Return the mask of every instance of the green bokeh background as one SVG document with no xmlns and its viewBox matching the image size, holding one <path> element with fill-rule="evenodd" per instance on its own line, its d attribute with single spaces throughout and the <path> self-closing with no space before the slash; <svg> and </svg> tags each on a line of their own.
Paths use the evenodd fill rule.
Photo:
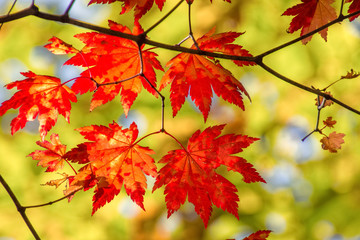
<svg viewBox="0 0 360 240">
<path fill-rule="evenodd" d="M 43 239 L 101 239 L 205 239 L 241 239 L 252 232 L 263 229 L 272 229 L 271 240 L 317 240 L 360 239 L 360 173 L 359 116 L 335 105 L 322 111 L 322 119 L 332 115 L 337 121 L 335 130 L 346 134 L 345 143 L 339 153 L 333 154 L 321 150 L 320 135 L 313 134 L 303 144 L 300 139 L 313 130 L 316 122 L 315 96 L 285 83 L 257 67 L 236 67 L 232 62 L 222 61 L 245 86 L 251 96 L 252 102 L 245 100 L 245 112 L 216 97 L 208 120 L 205 124 L 201 115 L 188 100 L 177 116 L 173 119 L 167 89 L 162 92 L 166 96 L 165 129 L 185 143 L 195 130 L 218 124 L 228 124 L 223 133 L 245 134 L 262 139 L 240 154 L 251 162 L 269 184 L 244 184 L 239 174 L 229 173 L 221 167 L 221 172 L 238 187 L 240 200 L 240 220 L 215 207 L 207 229 L 195 213 L 192 205 L 186 204 L 176 213 L 167 220 L 163 189 L 150 193 L 154 179 L 149 179 L 149 189 L 145 196 L 145 212 L 132 202 L 123 191 L 110 203 L 91 216 L 92 191 L 78 193 L 70 203 L 65 200 L 50 206 L 26 210 L 29 218 Z M 196 0 L 193 9 L 193 28 L 195 36 L 201 36 L 215 26 L 218 32 L 236 31 L 245 33 L 236 42 L 255 55 L 295 38 L 299 33 L 291 35 L 285 32 L 292 18 L 280 15 L 298 1 L 280 0 L 271 1 L 261 0 L 246 1 L 234 0 L 232 5 L 219 0 Z M 355 21 L 351 24 L 346 21 L 330 28 L 327 43 L 317 35 L 305 46 L 298 42 L 265 58 L 265 62 L 280 73 L 305 85 L 323 88 L 351 70 L 360 71 L 359 22 Z M 23 79 L 19 72 L 30 70 L 38 74 L 54 75 L 66 81 L 77 75 L 82 69 L 62 65 L 68 57 L 51 55 L 42 46 L 54 35 L 77 47 L 83 46 L 73 35 L 87 30 L 64 24 L 49 22 L 33 17 L 28 17 L 4 25 L 0 32 L 0 85 Z M 18 110 L 12 110 L 0 118 L 0 172 L 23 205 L 32 205 L 52 201 L 62 196 L 62 187 L 56 189 L 41 185 L 52 179 L 61 178 L 57 173 L 47 173 L 26 155 L 40 148 L 35 144 L 39 139 L 36 122 L 27 124 L 26 128 L 11 137 L 9 125 Z M 134 120 L 140 128 L 140 137 L 160 129 L 161 101 L 144 90 L 134 104 L 128 120 L 124 120 L 123 111 L 118 99 L 89 112 L 90 94 L 82 95 L 73 106 L 70 125 L 61 117 L 49 134 L 58 132 L 61 142 L 71 149 L 84 140 L 74 129 L 92 124 L 107 125 L 113 121 L 125 124 Z M 0 186 L 0 239 L 33 239 L 31 234 L 4 189 Z M 128 26 L 132 25 L 132 13 L 119 16 L 121 4 L 86 7 L 87 1 L 78 0 L 69 16 L 100 25 L 105 26 L 108 18 Z M 172 44 L 176 44 L 188 35 L 187 8 L 184 3 L 176 12 L 149 34 L 150 39 Z M 333 96 L 358 109 L 360 101 L 360 83 L 358 79 L 340 81 L 330 89 Z M 177 148 L 177 144 L 164 135 L 158 134 L 142 141 L 141 146 L 150 146 L 156 153 L 154 157 L 157 162 L 167 151 Z M 142 18 L 141 23 L 145 29 L 155 22 L 178 1 L 167 0 L 162 12 L 155 8 Z M 61 13 L 69 1 L 35 1 L 43 11 Z M 177 53 L 166 50 L 155 49 L 163 65 Z M 12 1 L 0 0 L 0 14 L 6 14 Z M 0 88 L 0 102 L 9 99 L 14 92 Z M 15 12 L 29 5 L 31 1 L 18 1 Z M 158 82 L 163 77 L 159 71 Z"/>
</svg>

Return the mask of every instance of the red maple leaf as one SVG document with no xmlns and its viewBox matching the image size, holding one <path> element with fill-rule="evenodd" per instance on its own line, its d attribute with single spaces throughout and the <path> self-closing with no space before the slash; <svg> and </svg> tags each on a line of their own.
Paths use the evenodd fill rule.
<svg viewBox="0 0 360 240">
<path fill-rule="evenodd" d="M 106 202 L 110 202 L 120 191 L 123 184 L 127 193 L 135 203 L 144 209 L 143 200 L 143 196 L 147 187 L 145 175 L 156 177 L 157 173 L 153 158 L 148 155 L 155 153 L 152 150 L 146 147 L 139 146 L 136 142 L 138 131 L 136 124 L 132 123 L 128 129 L 124 129 L 115 122 L 108 125 L 110 127 L 93 125 L 77 129 L 85 138 L 91 141 L 78 145 L 78 147 L 73 149 L 64 156 L 72 162 L 81 163 L 87 163 L 84 167 L 80 169 L 78 173 L 74 178 L 70 185 L 70 192 L 72 188 L 83 187 L 85 191 L 96 185 L 95 194 L 93 198 L 93 209 L 92 214 L 94 214 L 98 208 L 102 207 Z"/>
<path fill-rule="evenodd" d="M 64 162 L 66 161 L 64 157 L 63 157 L 66 152 L 66 145 L 64 145 L 60 142 L 58 134 L 52 134 L 50 137 L 51 142 L 45 141 L 37 141 L 36 143 L 40 146 L 47 149 L 48 150 L 37 150 L 27 156 L 31 156 L 34 160 L 38 160 L 38 166 L 47 167 L 46 172 L 52 172 L 63 168 Z"/>
<path fill-rule="evenodd" d="M 344 2 L 348 3 L 351 2 L 351 5 L 349 6 L 348 13 L 350 14 L 354 13 L 358 11 L 360 11 L 360 0 L 347 0 Z M 351 21 L 352 21 L 357 18 L 360 14 L 358 14 L 354 16 L 348 19 Z"/>
<path fill-rule="evenodd" d="M 217 95 L 225 100 L 238 106 L 244 110 L 244 105 L 242 99 L 242 93 L 249 97 L 242 84 L 233 76 L 231 72 L 226 69 L 216 60 L 198 55 L 186 53 L 180 53 L 166 64 L 169 68 L 161 80 L 160 89 L 161 90 L 171 83 L 171 91 L 170 95 L 173 112 L 174 117 L 180 109 L 189 94 L 197 107 L 198 106 L 206 122 L 212 101 L 213 91 Z M 230 32 L 218 34 L 214 34 L 216 28 L 214 28 L 197 41 L 198 45 L 201 50 L 241 56 L 251 56 L 248 51 L 239 46 L 231 43 L 243 33 Z M 238 66 L 247 65 L 252 65 L 255 63 L 242 61 L 234 61 Z M 191 48 L 196 49 L 194 45 Z"/>
<path fill-rule="evenodd" d="M 331 21 L 336 19 L 337 17 L 335 10 L 331 5 L 335 0 L 301 0 L 301 3 L 290 8 L 285 11 L 283 15 L 291 16 L 295 16 L 292 20 L 289 27 L 288 32 L 292 33 L 300 29 L 301 29 L 300 37 L 308 33 L 321 27 Z M 327 38 L 327 28 L 319 32 L 321 36 L 326 42 Z M 302 43 L 305 44 L 311 40 L 312 36 L 310 36 L 302 40 Z"/>
<path fill-rule="evenodd" d="M 143 87 L 149 92 L 156 96 L 157 94 L 153 87 L 156 87 L 156 75 L 154 69 L 163 70 L 162 66 L 156 58 L 157 54 L 147 50 L 142 50 L 142 62 L 139 53 L 139 49 L 137 43 L 133 41 L 99 33 L 93 32 L 88 33 L 81 33 L 74 36 L 86 44 L 81 51 L 64 64 L 71 64 L 89 68 L 82 73 L 82 77 L 76 80 L 72 87 L 75 92 L 82 94 L 89 91 L 94 91 L 96 87 L 95 83 L 89 78 L 93 78 L 98 84 L 110 84 L 110 85 L 99 86 L 92 99 L 90 109 L 91 110 L 110 101 L 121 92 L 121 102 L 126 115 Z M 130 34 L 132 32 L 125 26 L 109 21 L 110 29 Z M 137 24 L 134 29 L 133 34 L 139 34 L 143 31 Z M 137 75 L 142 71 L 151 85 L 148 83 L 144 77 Z M 130 80 L 122 82 L 117 81 L 128 79 Z M 111 83 L 117 82 L 116 85 Z"/>
<path fill-rule="evenodd" d="M 238 218 L 238 202 L 237 190 L 235 186 L 225 178 L 215 172 L 220 165 L 224 165 L 230 170 L 238 172 L 242 174 L 245 182 L 266 182 L 257 172 L 250 163 L 240 157 L 231 155 L 241 152 L 257 139 L 243 135 L 236 135 L 230 134 L 219 137 L 225 125 L 219 126 L 210 127 L 201 132 L 198 129 L 189 140 L 187 148 L 170 151 L 158 162 L 167 164 L 159 171 L 159 174 L 154 185 L 153 191 L 165 184 L 166 203 L 168 211 L 168 217 L 174 212 L 178 210 L 188 196 L 188 201 L 194 204 L 195 210 L 202 219 L 206 227 L 212 211 L 212 204 L 227 211 Z"/>
<path fill-rule="evenodd" d="M 77 100 L 75 93 L 70 88 L 63 84 L 59 78 L 42 75 L 37 75 L 32 72 L 20 73 L 27 78 L 23 80 L 16 81 L 6 85 L 7 89 L 17 88 L 19 90 L 10 99 L 2 103 L 0 107 L 0 116 L 4 115 L 8 110 L 12 108 L 14 109 L 19 108 L 19 115 L 11 121 L 11 133 L 13 134 L 20 129 L 25 127 L 26 123 L 29 121 L 33 121 L 37 116 L 40 123 L 39 130 L 42 142 L 43 141 L 47 133 L 55 124 L 59 114 L 63 115 L 68 122 L 71 108 L 71 102 L 76 102 Z"/>
<path fill-rule="evenodd" d="M 251 234 L 251 235 L 243 239 L 244 240 L 266 240 L 269 235 L 272 232 L 269 230 L 260 230 L 256 232 Z"/>
<path fill-rule="evenodd" d="M 138 20 L 152 8 L 154 1 L 154 0 L 91 0 L 89 3 L 89 5 L 94 3 L 99 4 L 104 4 L 109 3 L 107 4 L 113 3 L 117 1 L 123 2 L 122 6 L 122 10 L 120 14 L 123 14 L 130 11 L 130 10 L 134 8 L 135 10 L 135 20 Z M 161 11 L 166 0 L 155 0 L 156 1 L 155 2 Z"/>
</svg>

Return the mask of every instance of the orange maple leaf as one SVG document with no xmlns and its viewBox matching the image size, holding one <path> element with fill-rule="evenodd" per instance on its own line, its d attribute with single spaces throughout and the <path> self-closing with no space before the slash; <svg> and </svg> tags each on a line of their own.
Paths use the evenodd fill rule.
<svg viewBox="0 0 360 240">
<path fill-rule="evenodd" d="M 37 75 L 31 71 L 24 73 L 20 73 L 27 78 L 24 80 L 16 81 L 6 85 L 7 90 L 15 87 L 19 90 L 8 100 L 2 103 L 0 107 L 0 116 L 4 115 L 8 110 L 12 108 L 14 109 L 19 108 L 19 115 L 11 121 L 11 133 L 13 134 L 20 129 L 25 127 L 26 123 L 29 121 L 33 121 L 37 116 L 40 123 L 39 130 L 42 142 L 43 141 L 47 133 L 55 124 L 59 114 L 63 115 L 68 122 L 71 108 L 71 102 L 76 102 L 77 100 L 75 93 L 70 88 L 63 84 L 59 78 L 42 75 Z"/>
<path fill-rule="evenodd" d="M 238 202 L 237 190 L 235 186 L 225 178 L 214 171 L 221 165 L 225 165 L 230 170 L 238 172 L 242 174 L 245 182 L 266 182 L 251 165 L 243 158 L 231 155 L 241 152 L 257 139 L 243 135 L 236 135 L 230 134 L 219 137 L 225 125 L 221 125 L 208 128 L 202 132 L 196 131 L 189 140 L 186 148 L 171 151 L 158 162 L 167 164 L 159 171 L 158 176 L 154 185 L 153 192 L 165 184 L 166 204 L 168 211 L 168 218 L 174 212 L 178 210 L 188 196 L 188 201 L 195 205 L 195 210 L 202 219 L 206 227 L 212 211 L 212 204 L 227 211 L 238 218 Z"/>
<path fill-rule="evenodd" d="M 330 128 L 333 128 L 336 123 L 336 121 L 331 119 L 333 118 L 331 117 L 327 117 L 327 118 L 324 122 L 323 120 L 324 125 Z"/>
<path fill-rule="evenodd" d="M 186 98 L 189 94 L 197 107 L 198 106 L 206 122 L 212 101 L 213 92 L 225 100 L 238 106 L 244 110 L 244 105 L 242 99 L 242 94 L 249 96 L 242 84 L 233 76 L 231 72 L 224 68 L 219 62 L 213 59 L 198 55 L 186 53 L 180 53 L 166 64 L 168 68 L 161 81 L 160 90 L 161 90 L 171 83 L 171 90 L 170 97 L 174 117 L 181 108 Z M 214 34 L 215 27 L 212 30 L 196 41 L 201 50 L 242 56 L 252 56 L 249 52 L 238 45 L 230 44 L 243 33 L 230 32 L 218 34 Z M 255 65 L 251 62 L 241 61 L 234 61 L 238 66 L 247 65 Z M 196 49 L 194 45 L 191 48 Z"/>
<path fill-rule="evenodd" d="M 340 80 L 343 79 L 349 79 L 358 78 L 356 77 L 360 76 L 360 73 L 359 72 L 355 72 L 352 68 L 345 76 L 341 76 Z"/>
<path fill-rule="evenodd" d="M 295 16 L 292 20 L 289 27 L 288 32 L 292 33 L 300 29 L 302 30 L 300 36 L 302 36 L 321 27 L 331 21 L 336 19 L 337 17 L 335 10 L 331 5 L 335 0 L 301 0 L 301 3 L 290 8 L 285 11 L 283 15 L 291 16 Z M 319 32 L 321 36 L 326 42 L 327 38 L 327 28 Z M 302 40 L 302 43 L 305 44 L 311 40 L 312 36 L 310 36 Z"/>
<path fill-rule="evenodd" d="M 51 180 L 47 182 L 44 184 L 42 185 L 55 186 L 55 188 L 57 188 L 68 180 L 69 180 L 70 175 L 69 177 L 69 175 L 65 173 L 61 173 L 61 174 L 63 177 L 59 179 Z"/>
<path fill-rule="evenodd" d="M 64 145 L 60 142 L 58 134 L 52 134 L 50 137 L 51 142 L 45 141 L 37 141 L 36 143 L 40 146 L 47 149 L 48 150 L 37 150 L 27 156 L 31 157 L 35 160 L 39 161 L 37 165 L 43 167 L 47 167 L 46 172 L 52 172 L 63 168 L 64 162 L 66 161 L 64 157 L 63 157 L 66 152 L 66 145 Z"/>
<path fill-rule="evenodd" d="M 323 137 L 320 141 L 322 143 L 322 147 L 324 150 L 328 150 L 332 153 L 336 153 L 337 151 L 337 150 L 341 149 L 341 144 L 345 143 L 344 142 L 343 137 L 344 139 L 345 134 L 341 133 L 331 132 L 327 138 L 327 136 Z"/>
<path fill-rule="evenodd" d="M 91 110 L 114 99 L 121 91 L 121 102 L 126 115 L 143 87 L 149 92 L 156 96 L 158 95 L 154 89 L 156 86 L 156 75 L 154 69 L 163 70 L 162 66 L 156 58 L 157 54 L 147 50 L 142 50 L 142 62 L 139 53 L 139 49 L 137 43 L 133 41 L 94 32 L 82 33 L 74 36 L 86 44 L 79 53 L 65 63 L 90 68 L 81 74 L 83 76 L 76 80 L 72 87 L 75 92 L 82 94 L 89 91 L 94 91 L 96 87 L 95 83 L 89 78 L 93 78 L 98 84 L 109 84 L 98 87 L 92 98 L 90 109 Z M 109 21 L 110 29 L 131 34 L 131 31 L 125 26 Z M 133 34 L 140 34 L 142 30 L 139 25 L 135 25 Z M 138 74 L 142 71 L 151 85 L 144 78 Z M 129 79 L 120 83 L 119 81 Z M 117 84 L 110 84 L 115 82 Z"/>
<path fill-rule="evenodd" d="M 67 159 L 73 162 L 80 163 L 87 163 L 84 167 L 80 169 L 78 173 L 70 184 L 70 193 L 72 188 L 83 187 L 85 191 L 96 185 L 95 194 L 93 198 L 93 214 L 107 202 L 111 201 L 120 191 L 123 184 L 127 193 L 135 203 L 144 209 L 143 200 L 143 196 L 147 187 L 145 175 L 156 177 L 157 173 L 156 167 L 153 159 L 149 155 L 154 153 L 150 148 L 140 146 L 135 142 L 138 135 L 138 130 L 136 124 L 132 123 L 128 129 L 124 129 L 115 122 L 108 125 L 110 127 L 93 125 L 77 129 L 85 138 L 91 141 L 79 145 L 66 154 Z"/>
<path fill-rule="evenodd" d="M 96 3 L 96 4 L 100 4 L 113 3 L 119 1 L 119 2 L 123 2 L 122 6 L 122 10 L 120 14 L 123 14 L 130 11 L 130 10 L 134 8 L 135 10 L 134 17 L 135 15 L 135 20 L 139 19 L 152 8 L 154 1 L 154 0 L 91 0 L 89 3 L 89 5 Z M 161 11 L 166 0 L 155 0 L 156 1 L 155 2 Z"/>
<path fill-rule="evenodd" d="M 54 54 L 60 55 L 63 54 L 71 54 L 78 53 L 79 51 L 69 44 L 56 37 L 51 37 L 53 38 L 49 39 L 50 43 L 44 46 L 46 48 Z"/>
</svg>

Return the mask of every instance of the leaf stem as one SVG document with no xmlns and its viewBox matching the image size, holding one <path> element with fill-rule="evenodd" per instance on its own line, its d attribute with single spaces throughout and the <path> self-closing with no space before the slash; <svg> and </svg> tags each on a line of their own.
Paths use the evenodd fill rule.
<svg viewBox="0 0 360 240">
<path fill-rule="evenodd" d="M 65 160 L 72 170 L 73 170 L 76 176 L 77 172 L 69 161 L 65 159 Z"/>
<path fill-rule="evenodd" d="M 30 221 L 27 216 L 25 212 L 26 209 L 27 208 L 22 206 L 13 192 L 7 183 L 1 175 L 0 173 L 0 181 L 11 198 L 15 205 L 18 211 L 22 217 L 26 224 L 29 229 L 36 240 L 40 240 L 40 238 L 38 234 Z"/>
<path fill-rule="evenodd" d="M 160 130 L 156 132 L 153 132 L 142 137 L 133 143 L 132 145 L 136 145 L 137 144 L 144 139 L 152 135 L 161 133 L 163 131 L 161 130 Z"/>
<path fill-rule="evenodd" d="M 184 151 L 188 153 L 187 149 L 186 149 L 178 139 L 168 132 L 166 131 L 164 131 L 162 132 L 174 139 L 181 147 Z"/>
</svg>

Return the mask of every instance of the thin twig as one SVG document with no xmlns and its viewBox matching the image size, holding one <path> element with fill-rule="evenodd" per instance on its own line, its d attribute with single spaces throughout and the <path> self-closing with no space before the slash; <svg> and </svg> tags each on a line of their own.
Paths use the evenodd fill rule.
<svg viewBox="0 0 360 240">
<path fill-rule="evenodd" d="M 23 207 L 24 209 L 37 208 L 45 206 L 51 205 L 58 202 L 63 200 L 67 198 L 72 196 L 73 195 L 78 191 L 81 189 L 77 190 L 76 192 L 73 192 L 56 200 L 48 202 L 49 203 L 40 204 L 36 205 L 26 206 Z"/>
<path fill-rule="evenodd" d="M 343 12 L 344 2 L 346 0 L 341 0 L 341 4 L 339 16 L 343 16 Z"/>
<path fill-rule="evenodd" d="M 7 14 L 8 17 L 15 6 L 17 2 L 17 0 L 14 0 L 14 1 Z M 0 26 L 0 30 L 1 30 L 4 23 L 2 22 Z"/>
<path fill-rule="evenodd" d="M 72 7 L 75 2 L 75 0 L 72 0 L 65 11 L 63 15 L 63 17 L 64 17 L 68 18 L 69 16 L 69 11 L 70 11 Z"/>
<path fill-rule="evenodd" d="M 140 68 L 141 66 L 140 72 L 140 76 L 144 78 L 146 81 L 155 91 L 161 98 L 162 103 L 161 106 L 162 109 L 161 114 L 161 132 L 165 131 L 164 124 L 164 116 L 165 102 L 165 98 L 157 89 L 148 79 L 145 75 L 144 72 L 143 56 L 142 55 L 141 45 L 139 43 L 138 46 L 138 51 L 140 59 Z"/>
<path fill-rule="evenodd" d="M 144 139 L 152 135 L 161 133 L 162 132 L 164 131 L 160 130 L 159 131 L 150 133 L 151 134 L 148 134 L 139 139 L 135 142 L 131 145 L 136 145 L 137 144 Z"/>
<path fill-rule="evenodd" d="M 189 31 L 189 35 L 193 42 L 197 50 L 201 51 L 201 50 L 193 35 L 192 29 L 191 16 L 191 10 L 192 2 L 188 2 L 188 17 Z"/>
<path fill-rule="evenodd" d="M 320 97 L 318 94 L 317 99 L 317 106 L 318 104 L 317 109 L 318 111 L 317 116 L 316 125 L 313 131 L 312 131 L 307 135 L 303 138 L 302 139 L 301 141 L 304 141 L 311 135 L 315 132 L 319 132 L 322 133 L 320 129 L 319 130 L 320 115 L 321 111 L 324 107 L 326 100 L 323 96 L 323 98 L 321 104 L 320 101 Z"/>
<path fill-rule="evenodd" d="M 0 181 L 11 198 L 15 205 L 18 211 L 21 215 L 27 226 L 36 240 L 40 240 L 40 238 L 38 234 L 30 221 L 27 216 L 25 212 L 26 208 L 22 206 L 9 186 L 0 173 Z"/>
<path fill-rule="evenodd" d="M 337 23 L 339 23 L 343 21 L 356 15 L 360 14 L 360 11 L 356 11 L 356 12 L 346 15 L 339 15 L 339 17 L 332 21 L 306 34 L 292 40 L 283 44 L 266 51 L 263 53 L 256 56 L 255 57 L 263 58 L 264 57 L 280 50 L 291 45 L 300 41 L 317 33 Z"/>
<path fill-rule="evenodd" d="M 165 20 L 170 15 L 181 5 L 184 0 L 180 0 L 173 8 L 158 21 L 148 29 L 146 31 L 145 30 L 143 34 L 146 35 L 152 30 Z"/>
<path fill-rule="evenodd" d="M 139 73 L 135 75 L 125 79 L 113 82 L 101 83 L 97 83 L 98 88 L 99 87 L 101 86 L 110 85 L 119 84 L 130 80 L 139 76 L 141 76 L 141 74 Z"/>
<path fill-rule="evenodd" d="M 178 46 L 179 46 L 184 42 L 192 36 L 189 35 L 187 36 L 177 44 L 175 45 Z"/>
</svg>

